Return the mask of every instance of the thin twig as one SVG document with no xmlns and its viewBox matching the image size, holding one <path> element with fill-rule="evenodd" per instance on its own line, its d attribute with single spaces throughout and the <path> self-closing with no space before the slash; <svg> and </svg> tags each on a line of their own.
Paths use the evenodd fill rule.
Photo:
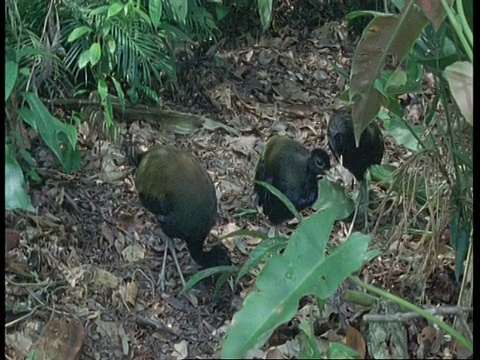
<svg viewBox="0 0 480 360">
<path fill-rule="evenodd" d="M 364 320 L 372 322 L 401 322 L 415 318 L 421 317 L 423 316 L 415 312 L 399 312 L 401 313 L 389 314 L 367 314 L 363 316 Z M 461 315 L 466 312 L 470 312 L 473 311 L 473 307 L 445 306 L 447 307 L 438 307 L 423 309 L 427 312 L 433 315 Z"/>
<path fill-rule="evenodd" d="M 5 324 L 5 328 L 6 328 L 10 327 L 23 320 L 29 317 L 35 313 L 38 308 L 41 306 L 37 305 L 28 313 L 10 322 Z"/>
<path fill-rule="evenodd" d="M 140 315 L 136 315 L 136 322 L 139 326 L 148 327 L 152 327 L 160 331 L 166 332 L 172 335 L 177 336 L 179 335 L 173 330 L 166 325 L 160 322 L 144 317 Z"/>
</svg>

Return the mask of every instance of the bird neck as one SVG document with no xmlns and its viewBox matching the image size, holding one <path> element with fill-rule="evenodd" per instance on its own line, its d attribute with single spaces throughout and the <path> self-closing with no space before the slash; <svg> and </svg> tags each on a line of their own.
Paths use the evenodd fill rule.
<svg viewBox="0 0 480 360">
<path fill-rule="evenodd" d="M 194 238 L 186 239 L 187 246 L 190 254 L 195 261 L 200 265 L 205 268 L 210 267 L 215 265 L 215 259 L 211 256 L 214 255 L 210 252 L 205 252 L 203 248 L 204 241 L 204 237 L 200 238 Z"/>
</svg>

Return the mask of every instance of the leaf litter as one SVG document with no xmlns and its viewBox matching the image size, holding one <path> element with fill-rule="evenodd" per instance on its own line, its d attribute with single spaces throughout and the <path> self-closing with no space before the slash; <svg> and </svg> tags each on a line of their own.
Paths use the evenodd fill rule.
<svg viewBox="0 0 480 360">
<path fill-rule="evenodd" d="M 126 158 L 122 145 L 105 139 L 94 125 L 85 122 L 80 126 L 79 139 L 82 149 L 82 170 L 71 176 L 59 171 L 51 154 L 41 145 L 32 150 L 45 184 L 31 187 L 32 203 L 40 209 L 33 215 L 14 211 L 6 214 L 6 304 L 18 310 L 6 311 L 6 354 L 13 359 L 26 358 L 33 349 L 52 358 L 79 359 L 175 359 L 216 357 L 230 320 L 254 285 L 253 276 L 245 276 L 234 290 L 223 289 L 219 295 L 213 296 L 213 281 L 205 281 L 190 291 L 189 296 L 177 297 L 181 284 L 172 259 L 167 262 L 165 293 L 156 285 L 165 246 L 156 234 L 156 219 L 141 206 L 134 188 L 133 168 Z M 214 180 L 219 198 L 219 218 L 208 239 L 208 243 L 218 242 L 222 236 L 239 229 L 269 230 L 270 226 L 261 214 L 237 215 L 239 209 L 255 209 L 252 180 L 260 152 L 266 140 L 273 134 L 292 136 L 310 148 L 319 146 L 327 149 L 326 126 L 331 112 L 338 107 L 338 96 L 344 91 L 346 82 L 333 68 L 333 63 L 348 72 L 353 50 L 343 24 L 333 21 L 300 30 L 305 19 L 296 17 L 296 29 L 286 25 L 257 41 L 250 37 L 239 36 L 217 48 L 215 55 L 220 64 L 212 57 L 187 59 L 185 64 L 179 64 L 179 84 L 174 94 L 167 85 L 162 89 L 165 108 L 199 115 L 205 120 L 202 127 L 184 128 L 180 133 L 156 128 L 138 119 L 126 125 L 120 124 L 121 132 L 134 135 L 140 144 L 148 148 L 157 143 L 170 143 L 194 153 L 202 162 Z M 425 304 L 455 304 L 458 292 L 450 277 L 453 260 L 446 255 L 432 278 L 406 282 L 405 276 L 418 264 L 422 249 L 414 237 L 409 236 L 401 243 L 362 270 L 362 277 L 393 286 L 406 298 L 414 302 L 426 289 L 418 289 L 424 281 L 438 289 L 427 288 Z M 299 307 L 298 319 L 313 321 L 313 333 L 320 348 L 325 347 L 325 340 L 343 342 L 355 348 L 364 356 L 368 333 L 356 314 L 363 310 L 342 303 L 341 295 L 350 285 L 344 285 L 327 305 L 321 316 L 314 310 L 316 301 L 307 297 Z M 301 330 L 295 321 L 277 329 L 265 346 L 252 352 L 257 358 L 291 358 L 298 355 Z M 411 357 L 452 356 L 436 331 L 419 320 L 409 335 L 413 340 L 408 349 Z M 222 240 L 236 263 L 243 263 L 258 243 L 257 239 L 241 236 Z M 199 268 L 191 259 L 183 241 L 174 240 L 181 266 L 187 279 Z M 402 162 L 406 153 L 387 137 L 385 162 Z M 341 220 L 332 233 L 332 243 L 338 243 L 344 238 L 349 226 Z M 380 232 L 373 235 L 376 242 L 385 241 Z M 287 223 L 281 231 L 287 233 L 292 230 Z M 279 23 L 290 21 L 277 14 Z M 198 66 L 189 66 L 187 61 L 195 61 Z M 395 260 L 398 253 L 402 255 L 402 261 Z M 68 334 L 66 338 L 51 335 Z"/>
</svg>

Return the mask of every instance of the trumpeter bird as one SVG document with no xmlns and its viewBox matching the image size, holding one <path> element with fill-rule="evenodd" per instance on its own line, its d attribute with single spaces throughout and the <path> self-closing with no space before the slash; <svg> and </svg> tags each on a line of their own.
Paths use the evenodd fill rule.
<svg viewBox="0 0 480 360">
<path fill-rule="evenodd" d="M 135 177 L 135 183 L 142 205 L 151 212 L 155 214 L 158 222 L 166 238 L 167 246 L 171 251 L 183 284 L 185 283 L 171 238 L 178 238 L 184 240 L 191 256 L 200 265 L 206 268 L 221 265 L 231 265 L 230 257 L 222 245 L 213 246 L 209 252 L 203 250 L 204 241 L 216 222 L 217 214 L 217 197 L 212 179 L 193 155 L 169 145 L 161 145 L 152 149 L 142 156 Z M 166 248 L 159 282 L 164 286 L 167 249 Z"/>
<path fill-rule="evenodd" d="M 354 134 L 353 121 L 350 108 L 342 108 L 333 114 L 328 124 L 327 133 L 329 146 L 337 161 L 353 174 L 359 183 L 359 192 L 355 209 L 354 220 L 363 218 L 364 222 L 364 230 L 368 230 L 368 215 L 367 211 L 368 203 L 368 182 L 365 176 L 368 168 L 374 164 L 380 164 L 384 153 L 384 144 L 381 130 L 375 122 L 371 122 L 361 135 L 359 147 L 356 147 Z"/>
<path fill-rule="evenodd" d="M 299 212 L 310 206 L 317 200 L 318 192 L 317 176 L 322 175 L 330 168 L 330 161 L 328 153 L 318 147 L 310 152 L 302 145 L 296 141 L 286 136 L 274 136 L 268 141 L 256 167 L 255 181 L 263 181 L 273 186 L 283 193 L 293 204 Z M 254 189 L 258 197 L 258 204 L 263 208 L 263 212 L 274 226 L 278 225 L 294 217 L 287 207 L 273 194 L 263 186 L 255 182 Z"/>
</svg>

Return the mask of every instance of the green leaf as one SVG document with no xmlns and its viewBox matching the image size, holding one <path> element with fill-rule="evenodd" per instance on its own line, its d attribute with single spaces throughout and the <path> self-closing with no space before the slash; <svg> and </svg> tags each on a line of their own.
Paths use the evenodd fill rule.
<svg viewBox="0 0 480 360">
<path fill-rule="evenodd" d="M 393 87 L 395 88 L 404 87 L 407 81 L 407 76 L 405 72 L 401 69 L 397 68 L 390 77 L 389 77 L 385 86 L 385 88 L 387 91 Z"/>
<path fill-rule="evenodd" d="M 248 273 L 256 266 L 261 262 L 272 256 L 279 255 L 282 250 L 286 247 L 288 238 L 278 237 L 273 238 L 268 238 L 261 241 L 250 254 L 248 259 L 239 270 L 236 280 L 237 282 L 244 276 Z"/>
<path fill-rule="evenodd" d="M 460 111 L 467 121 L 473 126 L 473 65 L 467 61 L 459 61 L 447 67 L 444 71 L 444 76 L 447 80 L 450 88 L 451 93 L 460 110 Z"/>
<path fill-rule="evenodd" d="M 223 266 L 218 266 L 205 269 L 199 271 L 187 281 L 184 287 L 179 294 L 179 296 L 190 290 L 195 285 L 202 280 L 216 274 L 227 272 L 233 274 L 238 271 L 238 267 L 231 265 L 225 265 Z"/>
<path fill-rule="evenodd" d="M 162 17 L 163 5 L 163 1 L 161 0 L 150 0 L 149 3 L 148 7 L 150 18 L 154 28 L 157 29 L 160 23 L 161 17 Z"/>
<path fill-rule="evenodd" d="M 371 166 L 370 166 L 369 170 L 371 177 L 371 179 L 377 182 L 386 182 L 391 183 L 393 180 L 393 174 L 397 169 L 398 168 L 393 165 L 387 164 L 375 164 Z"/>
<path fill-rule="evenodd" d="M 100 6 L 91 11 L 89 15 L 92 17 L 103 14 L 103 13 L 108 12 L 109 6 L 107 5 L 102 5 L 104 6 Z"/>
<path fill-rule="evenodd" d="M 90 27 L 86 26 L 81 26 L 79 27 L 74 29 L 70 34 L 67 40 L 68 43 L 72 42 L 76 40 L 86 34 L 92 31 L 92 30 Z"/>
<path fill-rule="evenodd" d="M 260 17 L 263 32 L 264 31 L 265 31 L 269 28 L 271 20 L 272 10 L 273 0 L 257 0 L 258 2 L 258 9 Z"/>
<path fill-rule="evenodd" d="M 17 111 L 23 120 L 33 127 L 33 129 L 37 131 L 48 146 L 54 153 L 67 173 L 78 168 L 79 163 L 74 162 L 72 163 L 68 161 L 68 157 L 63 153 L 71 150 L 70 154 L 78 152 L 76 148 L 77 140 L 77 133 L 76 128 L 72 125 L 66 124 L 53 117 L 43 103 L 34 93 L 27 92 L 22 94 L 29 105 Z"/>
<path fill-rule="evenodd" d="M 302 217 L 301 215 L 297 210 L 293 203 L 279 190 L 272 185 L 268 183 L 261 181 L 254 181 L 258 184 L 264 187 L 281 201 L 288 209 L 297 219 L 300 223 L 302 221 Z"/>
<path fill-rule="evenodd" d="M 20 209 L 34 212 L 35 210 L 32 205 L 30 199 L 26 190 L 26 186 L 24 176 L 20 166 L 14 156 L 13 157 L 7 144 L 5 144 L 5 209 L 8 210 Z"/>
<path fill-rule="evenodd" d="M 86 51 L 85 49 L 79 57 L 78 61 L 78 65 L 79 69 L 83 69 L 90 61 L 90 51 L 88 48 Z"/>
<path fill-rule="evenodd" d="M 116 2 L 110 5 L 109 4 L 107 15 L 107 20 L 112 17 L 116 15 L 123 9 L 124 5 Z"/>
<path fill-rule="evenodd" d="M 112 81 L 114 85 L 117 95 L 119 102 L 121 105 L 122 112 L 124 112 L 125 108 L 125 96 L 121 85 L 117 80 L 115 77 L 111 76 L 110 78 Z"/>
<path fill-rule="evenodd" d="M 175 16 L 177 21 L 185 26 L 185 22 L 188 10 L 188 1 L 186 0 L 169 0 L 170 4 Z"/>
<path fill-rule="evenodd" d="M 116 49 L 116 43 L 114 39 L 110 38 L 108 38 L 107 43 L 107 45 L 109 53 L 113 55 L 115 53 Z"/>
<path fill-rule="evenodd" d="M 215 14 L 218 22 L 222 20 L 229 14 L 231 10 L 231 6 L 222 5 L 220 4 L 216 4 L 215 7 Z"/>
<path fill-rule="evenodd" d="M 18 66 L 16 62 L 12 61 L 7 61 L 5 64 L 5 101 L 7 100 L 11 93 L 15 85 L 17 79 L 18 73 Z"/>
<path fill-rule="evenodd" d="M 101 47 L 99 43 L 98 42 L 94 42 L 91 46 L 89 52 L 90 57 L 90 61 L 92 65 L 95 65 L 100 61 L 101 57 Z"/>
<path fill-rule="evenodd" d="M 353 59 L 350 77 L 350 100 L 353 104 L 352 109 L 352 116 L 354 120 L 354 131 L 357 144 L 361 135 L 365 129 L 378 113 L 382 104 L 388 102 L 375 88 L 375 83 L 380 77 L 388 56 L 393 56 L 397 62 L 401 62 L 420 35 L 428 20 L 422 12 L 416 7 L 413 1 L 405 7 L 400 15 L 377 15 L 364 30 Z"/>
<path fill-rule="evenodd" d="M 361 267 L 371 236 L 358 233 L 354 233 L 341 245 L 334 250 L 329 257 L 325 257 L 325 250 L 335 218 L 335 212 L 326 210 L 311 216 L 304 220 L 293 234 L 290 239 L 285 250 L 281 256 L 271 258 L 257 277 L 255 289 L 245 300 L 242 309 L 235 314 L 229 327 L 221 356 L 223 358 L 243 358 L 248 351 L 260 347 L 268 339 L 276 327 L 289 321 L 296 313 L 299 301 L 303 296 L 312 294 L 323 300 L 331 297 L 347 276 Z"/>
<path fill-rule="evenodd" d="M 147 24 L 150 26 L 152 25 L 151 20 L 148 14 L 141 9 L 142 8 L 135 7 L 135 13 L 142 18 L 145 22 Z"/>
<path fill-rule="evenodd" d="M 360 357 L 359 356 L 358 352 L 357 352 L 346 345 L 336 342 L 331 342 L 329 348 L 327 352 L 327 359 L 357 359 Z"/>
<path fill-rule="evenodd" d="M 384 128 L 387 133 L 394 138 L 397 142 L 415 153 L 421 150 L 426 146 L 430 147 L 432 146 L 431 142 L 426 139 L 422 140 L 424 130 L 421 126 L 417 125 L 410 124 L 404 120 L 394 115 L 395 116 L 389 116 L 384 118 Z"/>
<path fill-rule="evenodd" d="M 354 202 L 346 193 L 344 187 L 339 184 L 323 178 L 319 183 L 318 196 L 318 200 L 312 205 L 313 209 L 320 211 L 328 209 L 335 212 L 335 219 L 340 220 L 349 216 L 354 211 Z"/>
<path fill-rule="evenodd" d="M 302 334 L 300 334 L 300 348 L 299 359 L 321 359 L 322 357 L 321 353 L 318 347 L 314 332 L 313 324 L 301 318 L 299 325 L 299 329 L 302 330 Z"/>
</svg>

